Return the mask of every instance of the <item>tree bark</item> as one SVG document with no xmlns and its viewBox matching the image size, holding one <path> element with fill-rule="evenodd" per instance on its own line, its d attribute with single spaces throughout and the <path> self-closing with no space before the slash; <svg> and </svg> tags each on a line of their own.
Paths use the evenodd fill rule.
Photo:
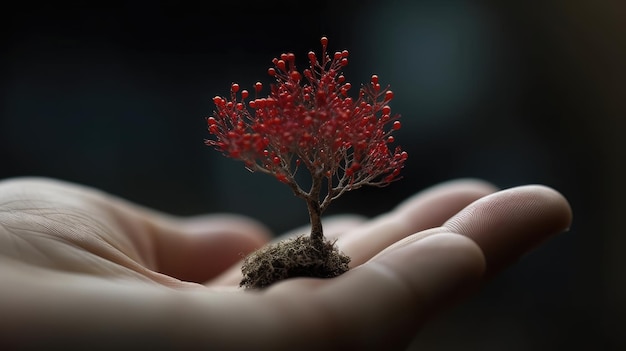
<svg viewBox="0 0 626 351">
<path fill-rule="evenodd" d="M 320 248 L 323 243 L 324 239 L 321 217 L 321 210 L 320 205 L 318 200 L 314 199 L 308 199 L 307 203 L 310 219 L 311 227 L 311 231 L 310 236 L 312 241 L 316 246 L 320 245 Z"/>
</svg>

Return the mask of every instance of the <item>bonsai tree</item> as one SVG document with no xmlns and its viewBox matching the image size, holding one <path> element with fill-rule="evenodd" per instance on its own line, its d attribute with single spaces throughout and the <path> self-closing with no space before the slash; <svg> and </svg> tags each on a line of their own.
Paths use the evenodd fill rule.
<svg viewBox="0 0 626 351">
<path fill-rule="evenodd" d="M 273 66 L 267 71 L 275 80 L 268 95 L 262 98 L 263 83 L 257 82 L 254 86 L 254 98 L 236 83 L 232 83 L 229 97 L 216 96 L 212 99 L 217 109 L 207 120 L 209 133 L 215 138 L 204 141 L 228 157 L 243 161 L 248 170 L 272 175 L 291 189 L 295 195 L 306 202 L 311 226 L 310 234 L 284 240 L 265 247 L 247 256 L 242 267 L 243 279 L 239 285 L 247 288 L 263 288 L 278 280 L 301 276 L 328 278 L 337 276 L 347 271 L 350 258 L 338 251 L 334 243 L 324 238 L 321 216 L 331 202 L 348 192 L 366 185 L 383 187 L 398 179 L 408 155 L 399 147 L 391 148 L 395 141 L 392 133 L 401 127 L 398 115 L 392 115 L 389 103 L 394 95 L 388 86 L 382 88 L 377 75 L 372 75 L 369 84 L 362 85 L 356 98 L 348 96 L 352 86 L 341 72 L 348 63 L 348 51 L 335 52 L 331 57 L 327 52 L 328 38 L 321 37 L 322 52 L 320 58 L 313 52 L 308 53 L 309 66 L 302 71 L 297 70 L 294 53 L 284 53 L 272 60 Z"/>
</svg>

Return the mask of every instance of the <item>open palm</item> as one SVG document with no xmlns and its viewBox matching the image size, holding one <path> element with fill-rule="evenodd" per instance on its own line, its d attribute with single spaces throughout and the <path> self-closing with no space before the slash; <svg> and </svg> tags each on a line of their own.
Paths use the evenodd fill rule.
<svg viewBox="0 0 626 351">
<path fill-rule="evenodd" d="M 372 219 L 349 215 L 324 219 L 325 231 L 352 260 L 352 270 L 334 279 L 299 278 L 286 280 L 260 292 L 239 290 L 241 256 L 263 245 L 273 238 L 264 226 L 246 217 L 217 214 L 184 219 L 153 211 L 91 188 L 49 179 L 23 178 L 0 181 L 0 349 L 92 349 L 96 348 L 181 349 L 185 348 L 286 350 L 381 349 L 403 349 L 427 320 L 451 303 L 468 294 L 490 277 L 551 236 L 568 228 L 572 217 L 568 203 L 558 192 L 544 186 L 530 185 L 499 191 L 487 183 L 473 180 L 461 180 L 441 184 L 411 197 L 390 212 Z"/>
</svg>

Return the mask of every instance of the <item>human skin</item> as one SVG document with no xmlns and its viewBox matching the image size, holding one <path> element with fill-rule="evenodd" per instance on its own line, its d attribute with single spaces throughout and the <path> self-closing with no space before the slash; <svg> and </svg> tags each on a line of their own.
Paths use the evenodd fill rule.
<svg viewBox="0 0 626 351">
<path fill-rule="evenodd" d="M 412 196 L 387 213 L 371 219 L 350 215 L 329 217 L 324 220 L 325 235 L 336 240 L 339 249 L 352 258 L 350 271 L 334 279 L 293 278 L 278 283 L 256 292 L 239 288 L 241 256 L 273 240 L 270 231 L 258 222 L 241 216 L 217 214 L 183 218 L 160 213 L 85 186 L 45 178 L 17 178 L 0 181 L 0 349 L 100 349 L 331 350 L 403 350 L 428 320 L 477 291 L 482 284 L 551 237 L 568 229 L 573 215 L 566 199 L 554 189 L 539 185 L 528 185 L 502 190 L 479 180 L 459 180 L 443 183 Z"/>
</svg>

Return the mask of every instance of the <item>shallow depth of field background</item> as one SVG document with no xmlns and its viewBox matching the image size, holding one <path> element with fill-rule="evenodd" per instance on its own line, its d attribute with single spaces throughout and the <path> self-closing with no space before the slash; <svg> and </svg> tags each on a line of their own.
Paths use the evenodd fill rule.
<svg viewBox="0 0 626 351">
<path fill-rule="evenodd" d="M 411 347 L 420 350 L 550 350 L 580 348 L 612 349 L 621 346 L 626 298 L 624 207 L 626 171 L 626 21 L 626 5 L 619 1 L 578 1 L 488 2 L 432 1 L 262 2 L 228 2 L 203 5 L 138 1 L 121 4 L 99 1 L 78 5 L 18 6 L 2 13 L 3 30 L 0 65 L 0 179 L 29 175 L 53 177 L 93 186 L 159 210 L 184 215 L 212 212 L 238 212 L 261 220 L 278 233 L 308 222 L 305 206 L 283 185 L 268 176 L 248 173 L 241 163 L 225 158 L 202 143 L 208 137 L 204 118 L 213 112 L 212 96 L 228 94 L 231 81 L 248 88 L 258 80 L 270 84 L 266 71 L 273 57 L 285 51 L 294 52 L 304 67 L 308 50 L 320 51 L 319 36 L 328 35 L 330 51 L 348 49 L 351 54 L 346 76 L 356 88 L 374 72 L 396 92 L 392 110 L 402 115 L 403 128 L 395 138 L 410 154 L 403 180 L 383 189 L 369 188 L 349 193 L 332 205 L 328 214 L 350 212 L 372 216 L 389 210 L 398 202 L 423 188 L 455 178 L 481 178 L 502 187 L 540 182 L 561 191 L 573 205 L 574 221 L 570 232 L 553 239 L 493 281 L 486 288 L 427 327 Z"/>
</svg>

